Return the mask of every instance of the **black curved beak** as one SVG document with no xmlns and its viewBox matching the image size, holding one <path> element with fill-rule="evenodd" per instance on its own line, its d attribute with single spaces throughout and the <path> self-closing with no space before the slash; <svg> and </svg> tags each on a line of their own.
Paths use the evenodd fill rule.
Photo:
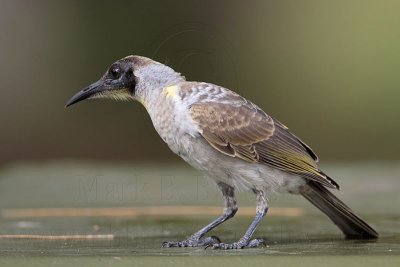
<svg viewBox="0 0 400 267">
<path fill-rule="evenodd" d="M 80 91 L 70 98 L 68 102 L 66 103 L 65 108 L 66 108 L 72 105 L 81 101 L 89 98 L 104 89 L 104 82 L 101 80 L 98 81 L 92 84 Z"/>
</svg>

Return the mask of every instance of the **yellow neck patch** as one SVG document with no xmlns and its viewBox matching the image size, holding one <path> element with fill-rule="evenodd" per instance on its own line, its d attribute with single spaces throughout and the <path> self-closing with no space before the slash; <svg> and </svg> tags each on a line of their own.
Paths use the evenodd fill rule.
<svg viewBox="0 0 400 267">
<path fill-rule="evenodd" d="M 163 95 L 167 98 L 174 98 L 178 96 L 178 86 L 176 85 L 171 85 L 173 86 L 169 86 L 162 89 L 161 95 Z M 147 110 L 148 108 L 148 103 L 146 97 L 140 97 L 140 96 L 136 98 Z"/>
<path fill-rule="evenodd" d="M 177 85 L 174 85 L 164 88 L 163 92 L 166 97 L 170 97 L 175 98 L 177 96 L 178 92 L 178 87 Z"/>
</svg>

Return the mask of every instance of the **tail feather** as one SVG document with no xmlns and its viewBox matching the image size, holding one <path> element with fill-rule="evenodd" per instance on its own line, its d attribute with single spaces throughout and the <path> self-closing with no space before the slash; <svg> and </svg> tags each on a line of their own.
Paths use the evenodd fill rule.
<svg viewBox="0 0 400 267">
<path fill-rule="evenodd" d="M 312 181 L 308 181 L 306 186 L 300 192 L 304 197 L 323 212 L 340 228 L 347 238 L 352 239 L 374 239 L 378 238 L 378 233 L 364 221 L 359 217 L 345 204 L 332 193 L 322 185 L 320 183 Z"/>
</svg>

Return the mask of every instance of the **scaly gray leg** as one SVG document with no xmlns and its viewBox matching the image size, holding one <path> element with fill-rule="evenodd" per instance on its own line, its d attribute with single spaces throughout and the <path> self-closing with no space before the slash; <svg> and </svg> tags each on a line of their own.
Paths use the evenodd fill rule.
<svg viewBox="0 0 400 267">
<path fill-rule="evenodd" d="M 234 188 L 224 183 L 219 183 L 218 186 L 222 192 L 224 198 L 225 206 L 224 210 L 222 215 L 192 235 L 189 239 L 182 241 L 167 241 L 163 242 L 162 247 L 186 247 L 209 246 L 220 242 L 219 238 L 214 236 L 200 240 L 205 234 L 216 227 L 234 216 L 238 209 L 234 195 Z"/>
<path fill-rule="evenodd" d="M 215 249 L 224 249 L 222 250 L 232 249 L 253 248 L 265 243 L 263 239 L 256 239 L 250 240 L 250 239 L 257 227 L 260 222 L 267 212 L 268 208 L 267 199 L 266 201 L 265 193 L 261 191 L 254 191 L 257 195 L 257 200 L 256 215 L 252 223 L 244 235 L 239 241 L 232 243 L 221 243 L 210 245 Z"/>
</svg>

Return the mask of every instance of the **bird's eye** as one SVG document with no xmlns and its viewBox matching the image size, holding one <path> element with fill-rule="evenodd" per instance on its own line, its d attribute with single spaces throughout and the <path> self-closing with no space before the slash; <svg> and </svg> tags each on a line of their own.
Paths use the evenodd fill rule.
<svg viewBox="0 0 400 267">
<path fill-rule="evenodd" d="M 115 66 L 114 66 L 110 68 L 109 73 L 112 79 L 118 79 L 120 76 L 120 72 L 121 72 L 119 67 Z"/>
</svg>

